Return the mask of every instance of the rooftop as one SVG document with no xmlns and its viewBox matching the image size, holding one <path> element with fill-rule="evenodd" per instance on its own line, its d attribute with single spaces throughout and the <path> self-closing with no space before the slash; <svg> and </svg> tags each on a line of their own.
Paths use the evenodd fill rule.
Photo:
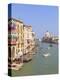
<svg viewBox="0 0 60 80">
<path fill-rule="evenodd" d="M 14 18 L 10 18 L 9 17 L 8 22 L 12 20 L 15 21 L 22 23 L 24 22 L 21 20 L 19 20 Z"/>
<path fill-rule="evenodd" d="M 22 26 L 27 27 L 31 27 L 31 25 L 25 25 L 25 24 Z"/>
</svg>

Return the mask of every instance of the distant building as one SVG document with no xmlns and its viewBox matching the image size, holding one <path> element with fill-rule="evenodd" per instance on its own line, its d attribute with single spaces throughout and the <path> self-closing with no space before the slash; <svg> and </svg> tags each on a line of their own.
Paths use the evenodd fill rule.
<svg viewBox="0 0 60 80">
<path fill-rule="evenodd" d="M 53 35 L 52 40 L 54 43 L 58 43 L 59 38 L 57 37 L 59 36 L 54 36 Z"/>
<path fill-rule="evenodd" d="M 25 48 L 29 47 L 28 46 L 29 44 L 30 48 L 34 43 L 35 45 L 34 41 L 35 37 L 35 33 L 32 31 L 32 27 L 30 26 L 24 25 L 24 46 L 25 50 L 29 50 Z"/>
<path fill-rule="evenodd" d="M 59 40 L 58 37 L 59 36 L 53 36 L 52 40 Z"/>
<path fill-rule="evenodd" d="M 51 34 L 51 33 L 47 31 L 44 35 L 42 39 L 42 42 L 54 43 L 58 43 L 58 36 L 55 36 Z"/>
<path fill-rule="evenodd" d="M 51 33 L 47 31 L 44 36 L 46 38 L 51 38 L 52 36 L 52 34 Z"/>
</svg>

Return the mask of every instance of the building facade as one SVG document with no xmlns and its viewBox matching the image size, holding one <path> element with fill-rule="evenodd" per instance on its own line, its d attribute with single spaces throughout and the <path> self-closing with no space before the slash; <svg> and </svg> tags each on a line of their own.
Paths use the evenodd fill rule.
<svg viewBox="0 0 60 80">
<path fill-rule="evenodd" d="M 35 34 L 32 30 L 32 26 L 24 25 L 24 24 L 21 20 L 17 20 L 12 18 L 13 19 L 9 19 L 8 24 L 8 53 L 9 51 L 8 55 L 9 53 L 8 58 L 9 62 L 11 59 L 12 64 L 10 63 L 9 65 L 13 65 L 14 66 L 16 64 L 21 65 L 22 63 L 22 66 L 24 61 L 28 61 L 32 59 L 32 53 L 33 49 L 35 46 Z"/>
<path fill-rule="evenodd" d="M 8 53 L 9 55 L 8 54 L 9 68 L 11 68 L 11 66 L 12 66 L 13 69 L 17 69 L 15 67 L 13 67 L 15 65 L 16 66 L 16 63 L 17 65 L 22 65 L 23 64 L 23 53 L 22 53 L 23 46 L 24 44 L 21 43 L 25 43 L 23 42 L 23 22 L 15 19 L 9 19 L 9 21 L 8 21 Z M 18 57 L 18 56 L 20 56 Z M 10 66 L 10 65 L 12 65 Z"/>
</svg>

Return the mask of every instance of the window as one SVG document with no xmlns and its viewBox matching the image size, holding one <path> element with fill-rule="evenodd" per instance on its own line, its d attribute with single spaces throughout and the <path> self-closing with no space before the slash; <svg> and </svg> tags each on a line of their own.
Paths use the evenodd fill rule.
<svg viewBox="0 0 60 80">
<path fill-rule="evenodd" d="M 27 40 L 28 45 L 30 42 L 30 40 Z"/>
<path fill-rule="evenodd" d="M 15 49 L 14 45 L 11 49 L 11 57 L 14 58 L 15 53 Z"/>
<path fill-rule="evenodd" d="M 8 57 L 11 57 L 11 46 L 9 46 L 8 49 Z"/>
<path fill-rule="evenodd" d="M 14 23 L 10 23 L 9 25 L 8 23 L 8 28 L 9 30 L 14 29 L 16 29 L 16 24 Z"/>
</svg>

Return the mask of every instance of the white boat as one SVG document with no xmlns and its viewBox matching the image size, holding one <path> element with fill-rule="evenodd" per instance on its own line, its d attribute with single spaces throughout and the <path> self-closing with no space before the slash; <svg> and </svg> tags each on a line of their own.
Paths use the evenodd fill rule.
<svg viewBox="0 0 60 80">
<path fill-rule="evenodd" d="M 47 53 L 42 55 L 45 57 L 51 56 L 50 55 L 50 53 Z"/>
<path fill-rule="evenodd" d="M 38 40 L 41 42 L 41 39 Z"/>
</svg>

